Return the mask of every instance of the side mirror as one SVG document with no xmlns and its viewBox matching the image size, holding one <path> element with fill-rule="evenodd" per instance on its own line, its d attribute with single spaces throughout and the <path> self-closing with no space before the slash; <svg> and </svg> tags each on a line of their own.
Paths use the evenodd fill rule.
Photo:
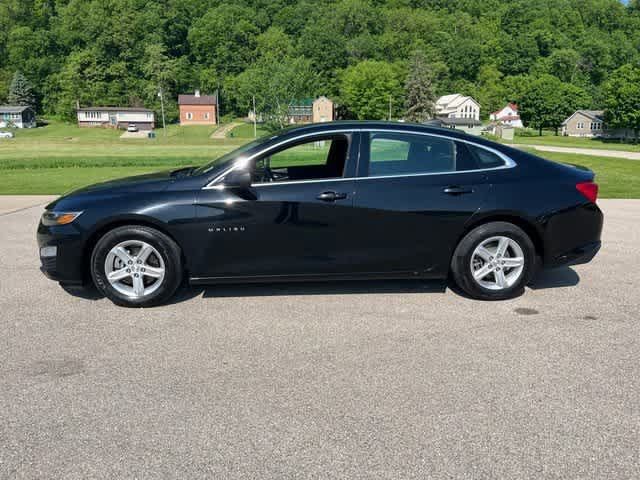
<svg viewBox="0 0 640 480">
<path fill-rule="evenodd" d="M 247 170 L 242 169 L 240 170 L 234 170 L 227 174 L 223 181 L 224 186 L 231 188 L 243 190 L 249 189 L 251 185 L 251 173 Z"/>
</svg>

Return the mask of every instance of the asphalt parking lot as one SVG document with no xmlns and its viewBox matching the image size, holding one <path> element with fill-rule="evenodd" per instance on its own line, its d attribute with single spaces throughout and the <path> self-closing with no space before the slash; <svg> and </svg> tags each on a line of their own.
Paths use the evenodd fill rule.
<svg viewBox="0 0 640 480">
<path fill-rule="evenodd" d="M 227 286 L 183 291 L 175 304 L 147 310 L 119 308 L 90 292 L 73 296 L 39 274 L 35 234 L 41 206 L 0 214 L 0 478 L 511 478 L 640 478 L 640 200 L 602 200 L 605 222 L 602 251 L 591 264 L 544 273 L 525 295 L 508 302 L 478 302 L 464 298 L 439 283 L 391 282 L 294 285 Z"/>
</svg>

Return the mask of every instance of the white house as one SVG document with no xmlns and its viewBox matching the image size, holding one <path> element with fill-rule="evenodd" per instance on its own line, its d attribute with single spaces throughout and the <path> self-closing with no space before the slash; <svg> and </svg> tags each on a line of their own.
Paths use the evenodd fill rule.
<svg viewBox="0 0 640 480">
<path fill-rule="evenodd" d="M 518 108 L 517 104 L 510 102 L 506 106 L 499 110 L 490 114 L 490 120 L 494 121 L 517 128 L 522 128 L 523 126 L 522 122 L 519 115 Z"/>
<path fill-rule="evenodd" d="M 458 118 L 473 119 L 479 121 L 480 117 L 480 104 L 471 97 L 458 94 L 451 94 L 440 97 L 435 104 L 435 109 L 436 117 L 443 118 Z"/>
<path fill-rule="evenodd" d="M 141 130 L 153 130 L 155 123 L 155 118 L 154 113 L 151 109 L 132 107 L 91 107 L 77 109 L 77 118 L 79 127 L 96 127 L 127 128 L 128 125 L 135 125 Z"/>
<path fill-rule="evenodd" d="M 36 117 L 33 108 L 26 106 L 0 106 L 0 128 L 12 127 L 17 128 L 32 128 L 36 126 Z"/>
</svg>

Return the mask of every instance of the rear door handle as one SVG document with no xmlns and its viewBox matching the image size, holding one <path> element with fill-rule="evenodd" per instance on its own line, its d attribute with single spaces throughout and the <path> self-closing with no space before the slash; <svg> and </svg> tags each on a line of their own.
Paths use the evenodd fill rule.
<svg viewBox="0 0 640 480">
<path fill-rule="evenodd" d="M 328 192 L 323 192 L 318 195 L 317 199 L 328 202 L 333 202 L 337 200 L 347 199 L 347 194 L 345 193 L 341 193 L 330 191 L 326 191 Z"/>
<path fill-rule="evenodd" d="M 445 188 L 444 187 L 443 191 L 445 194 L 454 195 L 460 195 L 464 194 L 473 193 L 473 189 L 467 187 L 455 186 L 449 186 Z"/>
</svg>

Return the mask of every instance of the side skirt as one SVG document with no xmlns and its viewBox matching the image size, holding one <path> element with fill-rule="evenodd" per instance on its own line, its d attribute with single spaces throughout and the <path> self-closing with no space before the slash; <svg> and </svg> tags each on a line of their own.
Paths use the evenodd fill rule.
<svg viewBox="0 0 640 480">
<path fill-rule="evenodd" d="M 297 282 L 304 282 L 353 280 L 414 279 L 437 279 L 442 278 L 430 272 L 423 272 L 410 271 L 406 272 L 370 272 L 358 274 L 304 274 L 282 275 L 239 276 L 203 277 L 189 277 L 189 283 L 193 285 L 214 284 L 247 283 Z"/>
</svg>

